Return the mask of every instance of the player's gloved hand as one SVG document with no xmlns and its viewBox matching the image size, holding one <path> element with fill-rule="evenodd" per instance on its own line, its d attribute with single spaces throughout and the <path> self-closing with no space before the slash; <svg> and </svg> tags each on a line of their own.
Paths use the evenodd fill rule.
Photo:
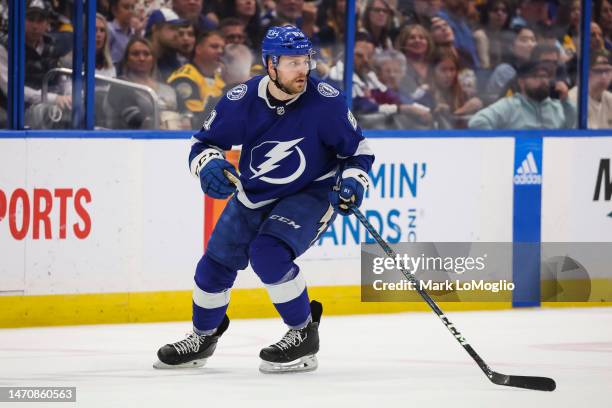
<svg viewBox="0 0 612 408">
<path fill-rule="evenodd" d="M 200 181 L 203 192 L 210 197 L 217 199 L 224 199 L 231 195 L 236 189 L 235 185 L 231 183 L 225 175 L 223 170 L 227 170 L 237 178 L 239 177 L 234 166 L 224 159 L 211 159 L 200 171 Z"/>
<path fill-rule="evenodd" d="M 342 177 L 338 186 L 335 187 L 334 190 L 329 193 L 328 197 L 331 204 L 341 215 L 346 216 L 351 214 L 350 205 L 353 205 L 359 207 L 363 201 L 363 197 L 369 185 L 368 179 L 366 173 L 359 169 L 349 168 L 342 173 Z"/>
</svg>

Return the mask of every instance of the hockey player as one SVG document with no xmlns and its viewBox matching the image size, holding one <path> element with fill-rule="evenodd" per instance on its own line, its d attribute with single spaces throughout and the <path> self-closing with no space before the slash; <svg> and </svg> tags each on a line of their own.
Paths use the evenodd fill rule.
<svg viewBox="0 0 612 408">
<path fill-rule="evenodd" d="M 156 368 L 201 367 L 214 351 L 217 341 L 230 324 L 226 312 L 237 271 L 247 268 L 248 261 L 264 284 L 275 307 L 289 329 L 283 338 L 260 352 L 262 372 L 309 371 L 316 369 L 319 345 L 318 328 L 322 311 L 321 303 L 310 302 L 303 274 L 294 261 L 312 245 L 334 219 L 337 212 L 349 215 L 348 203 L 359 206 L 368 187 L 368 173 L 374 157 L 341 93 L 329 84 L 308 77 L 313 66 L 311 41 L 294 26 L 270 27 L 262 43 L 262 57 L 268 75 L 255 77 L 231 89 L 218 103 L 194 138 L 189 158 L 191 172 L 199 179 L 204 193 L 213 198 L 226 198 L 232 194 L 211 236 L 206 252 L 197 265 L 193 295 L 193 333 L 181 341 L 163 346 L 158 352 Z M 239 172 L 224 158 L 223 151 L 242 144 Z M 237 186 L 228 180 L 229 173 Z"/>
</svg>

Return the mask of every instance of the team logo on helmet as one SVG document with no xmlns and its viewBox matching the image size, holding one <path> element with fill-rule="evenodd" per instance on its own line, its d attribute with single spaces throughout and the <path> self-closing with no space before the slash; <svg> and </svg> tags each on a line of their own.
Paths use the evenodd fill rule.
<svg viewBox="0 0 612 408">
<path fill-rule="evenodd" d="M 318 92 L 323 96 L 326 97 L 333 98 L 331 97 L 336 97 L 339 95 L 339 91 L 330 85 L 324 82 L 320 82 L 317 87 Z"/>
<path fill-rule="evenodd" d="M 270 39 L 274 39 L 274 38 L 278 37 L 279 33 L 280 33 L 279 30 L 273 28 L 269 30 L 268 31 L 266 37 Z"/>
<path fill-rule="evenodd" d="M 228 91 L 226 95 L 229 100 L 235 101 L 240 99 L 243 98 L 246 93 L 248 88 L 246 84 L 239 84 L 233 88 Z"/>
</svg>

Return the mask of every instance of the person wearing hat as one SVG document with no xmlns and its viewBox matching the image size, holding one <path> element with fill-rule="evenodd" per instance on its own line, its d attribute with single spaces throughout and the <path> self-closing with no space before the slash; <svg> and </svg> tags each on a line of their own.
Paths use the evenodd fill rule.
<svg viewBox="0 0 612 408">
<path fill-rule="evenodd" d="M 41 102 L 41 90 L 44 77 L 48 71 L 59 66 L 60 60 L 67 52 L 63 47 L 59 47 L 53 37 L 48 35 L 51 7 L 44 0 L 28 0 L 26 4 L 25 35 L 25 97 L 26 107 Z M 61 109 L 67 109 L 71 107 L 71 96 L 53 92 L 58 83 L 53 81 L 50 85 L 51 91 L 48 95 L 48 102 L 57 104 Z"/>
<path fill-rule="evenodd" d="M 612 55 L 606 50 L 599 50 L 591 52 L 589 78 L 588 83 L 589 87 L 588 108 L 588 128 L 593 129 L 612 129 L 612 92 L 607 90 L 612 82 Z M 576 103 L 578 94 L 578 88 L 575 87 L 570 90 L 570 99 Z"/>
<path fill-rule="evenodd" d="M 477 112 L 468 122 L 468 127 L 472 129 L 561 129 L 574 128 L 576 121 L 576 109 L 574 104 L 569 101 L 566 95 L 560 100 L 551 98 L 550 94 L 554 78 L 547 64 L 531 61 L 518 68 L 518 83 L 520 92 L 503 98 L 495 103 Z"/>
<path fill-rule="evenodd" d="M 162 8 L 152 11 L 147 21 L 146 28 L 146 35 L 150 40 L 157 58 L 157 67 L 162 80 L 166 82 L 170 75 L 181 66 L 178 56 L 177 51 L 179 43 L 178 31 L 179 27 L 190 25 L 188 21 L 179 17 L 172 9 L 166 8 Z"/>
</svg>

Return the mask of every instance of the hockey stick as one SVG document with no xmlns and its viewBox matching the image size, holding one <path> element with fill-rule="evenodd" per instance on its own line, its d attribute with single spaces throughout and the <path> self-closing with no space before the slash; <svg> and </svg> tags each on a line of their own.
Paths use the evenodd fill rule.
<svg viewBox="0 0 612 408">
<path fill-rule="evenodd" d="M 500 385 L 536 390 L 547 391 L 553 391 L 556 387 L 555 381 L 551 378 L 543 377 L 507 375 L 496 372 L 491 369 L 475 351 L 463 336 L 444 314 L 443 312 L 425 290 L 421 289 L 414 275 L 400 267 L 400 270 L 407 280 L 412 283 L 418 293 L 440 319 L 455 338 L 473 359 L 491 382 Z M 374 238 L 388 256 L 393 259 L 396 259 L 396 254 L 377 232 L 356 206 L 350 204 L 350 209 L 357 218 Z"/>
</svg>

